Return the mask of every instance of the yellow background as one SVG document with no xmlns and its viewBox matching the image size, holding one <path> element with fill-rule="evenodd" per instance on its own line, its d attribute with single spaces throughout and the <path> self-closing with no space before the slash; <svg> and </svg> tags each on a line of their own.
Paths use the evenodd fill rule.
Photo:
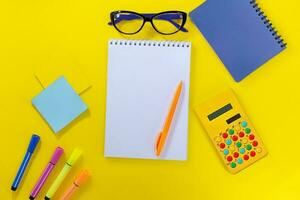
<svg viewBox="0 0 300 200">
<path fill-rule="evenodd" d="M 207 200 L 232 199 L 268 199 L 272 200 L 299 199 L 300 194 L 299 185 L 300 174 L 299 153 L 300 134 L 299 129 L 300 98 L 299 89 L 299 77 L 300 73 L 299 62 L 300 27 L 299 22 L 300 14 L 298 10 L 300 3 L 295 0 L 277 1 L 269 0 L 258 2 L 288 43 L 287 49 L 240 83 L 235 83 L 227 71 L 203 37 L 189 19 L 186 25 L 190 33 L 180 33 L 170 36 L 163 36 L 156 33 L 148 25 L 138 35 L 127 37 L 119 34 L 114 28 L 107 26 L 110 11 L 124 9 L 142 12 L 156 12 L 168 10 L 182 10 L 188 12 L 200 4 L 201 0 L 46 0 L 1 0 L 0 5 L 0 84 L 1 88 L 0 113 L 1 132 L 0 185 L 0 199 L 6 200 L 15 199 L 22 200 L 27 199 L 32 188 L 56 146 L 63 146 L 66 152 L 64 159 L 68 156 L 74 147 L 80 147 L 85 154 L 59 192 L 61 194 L 81 168 L 88 168 L 94 174 L 87 184 L 81 188 L 74 199 L 92 200 L 97 199 L 117 200 L 121 199 L 136 200 L 203 199 Z M 107 43 L 108 38 L 175 40 L 189 40 L 193 44 L 192 53 L 189 128 L 188 162 L 122 159 L 108 159 L 103 157 L 104 143 Z M 269 151 L 270 155 L 235 176 L 226 171 L 193 111 L 194 106 L 229 86 L 234 89 Z M 93 86 L 81 96 L 89 107 L 89 112 L 85 114 L 62 133 L 55 135 L 31 105 L 31 98 L 42 90 L 33 76 L 39 66 L 50 67 L 81 67 L 88 76 Z M 19 190 L 14 193 L 10 191 L 11 184 L 27 147 L 30 136 L 35 132 L 40 135 L 42 141 Z M 57 175 L 63 164 L 62 159 L 37 199 L 42 199 L 52 180 Z"/>
</svg>

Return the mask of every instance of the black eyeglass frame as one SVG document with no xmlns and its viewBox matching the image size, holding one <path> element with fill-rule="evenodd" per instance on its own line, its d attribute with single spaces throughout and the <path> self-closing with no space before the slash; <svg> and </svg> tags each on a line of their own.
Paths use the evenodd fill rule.
<svg viewBox="0 0 300 200">
<path fill-rule="evenodd" d="M 166 11 L 154 14 L 143 14 L 131 11 L 121 10 L 117 11 L 114 11 L 110 13 L 110 17 L 111 23 L 115 28 L 117 30 L 121 33 L 123 34 L 130 35 L 136 34 L 142 30 L 146 22 L 150 22 L 155 31 L 163 35 L 171 35 L 176 33 L 183 29 L 187 19 L 187 13 L 186 13 L 182 11 Z M 171 33 L 164 33 L 158 30 L 155 26 L 153 22 L 153 19 L 160 15 L 165 14 L 181 14 L 182 16 L 182 22 L 176 31 Z M 143 22 L 141 26 L 137 31 L 132 33 L 128 33 L 124 32 L 118 28 L 115 22 L 115 15 L 120 14 L 122 13 L 129 13 L 139 16 L 143 19 Z"/>
</svg>

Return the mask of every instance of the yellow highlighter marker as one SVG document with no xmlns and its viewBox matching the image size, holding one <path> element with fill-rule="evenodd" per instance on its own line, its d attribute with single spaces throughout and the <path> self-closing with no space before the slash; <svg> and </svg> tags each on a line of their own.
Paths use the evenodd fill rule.
<svg viewBox="0 0 300 200">
<path fill-rule="evenodd" d="M 53 197 L 55 193 L 58 189 L 63 181 L 70 171 L 72 167 L 78 159 L 82 153 L 82 151 L 76 148 L 75 148 L 72 153 L 71 155 L 65 164 L 63 168 L 60 173 L 55 180 L 48 191 L 45 197 L 45 200 L 49 200 Z"/>
<path fill-rule="evenodd" d="M 160 156 L 162 150 L 166 141 L 171 124 L 176 110 L 179 99 L 183 87 L 183 83 L 181 80 L 180 83 L 179 83 L 169 110 L 169 112 L 165 121 L 165 122 L 164 126 L 162 130 L 159 134 L 158 138 L 156 142 L 156 156 Z"/>
</svg>

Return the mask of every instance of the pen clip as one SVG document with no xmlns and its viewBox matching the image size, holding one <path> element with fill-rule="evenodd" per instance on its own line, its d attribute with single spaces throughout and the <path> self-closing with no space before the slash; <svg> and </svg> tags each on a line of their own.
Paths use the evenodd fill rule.
<svg viewBox="0 0 300 200">
<path fill-rule="evenodd" d="M 160 131 L 157 137 L 156 142 L 155 148 L 156 150 L 156 156 L 159 156 L 160 154 L 161 153 L 157 151 L 159 151 L 159 146 L 161 142 L 161 137 L 163 133 L 163 131 Z"/>
</svg>

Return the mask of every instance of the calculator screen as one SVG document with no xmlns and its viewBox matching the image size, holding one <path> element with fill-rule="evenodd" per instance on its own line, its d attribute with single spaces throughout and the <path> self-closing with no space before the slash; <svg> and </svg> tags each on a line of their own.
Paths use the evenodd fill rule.
<svg viewBox="0 0 300 200">
<path fill-rule="evenodd" d="M 217 118 L 223 114 L 227 112 L 232 109 L 233 109 L 232 105 L 230 103 L 220 108 L 207 116 L 209 120 L 210 121 L 211 121 Z"/>
</svg>

